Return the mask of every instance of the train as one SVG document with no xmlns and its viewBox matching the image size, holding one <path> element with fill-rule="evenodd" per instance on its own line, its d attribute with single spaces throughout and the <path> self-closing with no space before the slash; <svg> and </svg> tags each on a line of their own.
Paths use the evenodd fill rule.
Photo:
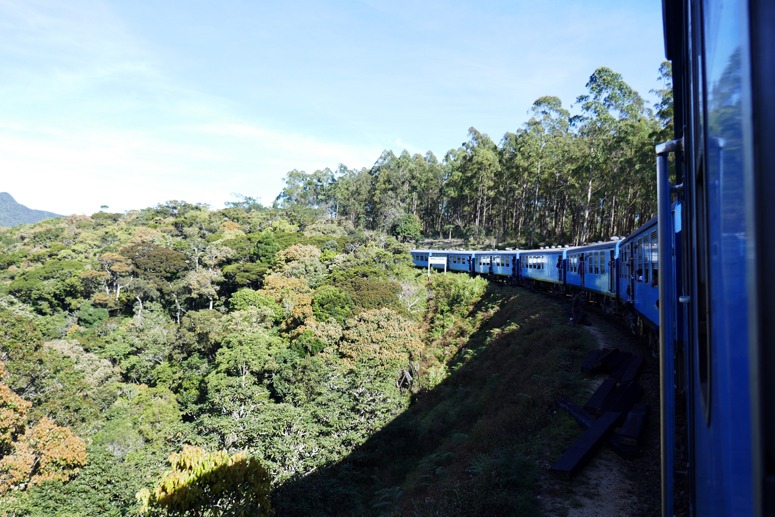
<svg viewBox="0 0 775 517">
<path fill-rule="evenodd" d="M 730 516 L 775 515 L 775 276 L 769 269 L 775 262 L 775 151 L 775 48 L 775 2 L 768 0 L 662 0 L 665 53 L 673 72 L 674 139 L 655 146 L 658 216 L 626 237 L 577 246 L 557 246 L 526 250 L 410 250 L 415 266 L 481 275 L 582 295 L 607 310 L 624 315 L 633 329 L 656 342 L 660 372 L 661 515 Z"/>
<path fill-rule="evenodd" d="M 657 229 L 657 219 L 654 218 L 627 237 L 580 246 L 545 247 L 528 250 L 451 250 L 411 249 L 412 263 L 418 267 L 481 275 L 510 282 L 518 285 L 539 286 L 549 290 L 580 295 L 588 301 L 600 305 L 606 313 L 623 315 L 635 334 L 646 336 L 656 344 L 659 326 L 659 308 L 658 299 L 659 271 Z"/>
</svg>

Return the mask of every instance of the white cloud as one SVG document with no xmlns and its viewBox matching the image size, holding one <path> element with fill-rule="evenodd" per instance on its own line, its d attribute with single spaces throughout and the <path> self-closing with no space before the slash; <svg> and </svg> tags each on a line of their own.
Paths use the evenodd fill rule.
<svg viewBox="0 0 775 517">
<path fill-rule="evenodd" d="M 149 133 L 122 131 L 107 128 L 102 130 L 88 129 L 66 132 L 60 128 L 35 129 L 17 125 L 0 127 L 0 170 L 8 171 L 1 188 L 15 196 L 19 202 L 31 207 L 62 213 L 92 213 L 104 204 L 117 211 L 144 208 L 171 199 L 208 203 L 216 209 L 232 199 L 234 194 L 245 194 L 271 203 L 282 188 L 284 175 L 293 168 L 311 171 L 326 167 L 335 168 L 340 163 L 357 168 L 371 165 L 379 155 L 380 149 L 320 140 L 308 135 L 284 133 L 244 123 L 215 123 Z"/>
</svg>

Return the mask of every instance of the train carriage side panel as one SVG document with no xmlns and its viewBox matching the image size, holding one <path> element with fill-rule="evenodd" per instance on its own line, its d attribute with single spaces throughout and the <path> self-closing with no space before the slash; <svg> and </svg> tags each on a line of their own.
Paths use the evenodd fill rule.
<svg viewBox="0 0 775 517">
<path fill-rule="evenodd" d="M 514 266 L 516 262 L 516 252 L 512 251 L 506 251 L 502 252 L 491 252 L 491 273 L 497 276 L 512 277 L 514 273 Z"/>
<path fill-rule="evenodd" d="M 560 248 L 554 249 L 548 249 L 528 250 L 520 251 L 520 256 L 521 280 L 529 279 L 534 281 L 545 282 L 556 284 L 564 284 L 563 263 L 564 249 Z"/>
<path fill-rule="evenodd" d="M 619 249 L 619 240 L 572 248 L 567 251 L 567 285 L 595 292 L 607 297 L 615 298 L 618 291 L 616 277 Z"/>
<path fill-rule="evenodd" d="M 469 272 L 469 262 L 470 252 L 466 251 L 456 251 L 458 250 L 449 252 L 448 259 L 448 270 L 452 271 L 461 272 Z"/>
<path fill-rule="evenodd" d="M 412 259 L 413 265 L 419 267 L 428 267 L 428 257 L 429 251 L 420 249 L 411 249 L 410 252 Z"/>
<path fill-rule="evenodd" d="M 657 220 L 654 218 L 627 237 L 621 245 L 623 259 L 620 272 L 620 288 L 622 295 L 622 299 L 631 305 L 636 313 L 640 315 L 653 327 L 659 327 L 659 307 L 657 302 L 659 297 L 659 272 L 658 249 Z"/>
</svg>

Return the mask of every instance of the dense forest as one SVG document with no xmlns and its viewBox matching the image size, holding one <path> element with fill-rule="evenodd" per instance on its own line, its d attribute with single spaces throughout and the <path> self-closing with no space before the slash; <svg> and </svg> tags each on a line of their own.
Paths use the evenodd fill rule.
<svg viewBox="0 0 775 517">
<path fill-rule="evenodd" d="M 352 170 L 342 166 L 336 172 L 328 169 L 313 172 L 293 171 L 287 174 L 286 187 L 277 200 L 283 206 L 303 206 L 326 210 L 333 218 L 345 218 L 360 227 L 388 232 L 397 230 L 413 237 L 455 237 L 482 244 L 508 244 L 522 247 L 591 242 L 629 233 L 656 215 L 655 144 L 672 138 L 672 84 L 669 63 L 664 63 L 659 71 L 662 87 L 654 92 L 659 100 L 653 111 L 620 75 L 606 68 L 595 70 L 586 86 L 588 91 L 577 98 L 575 116 L 556 97 L 544 96 L 535 101 L 522 128 L 505 134 L 497 145 L 489 136 L 471 128 L 466 142 L 439 160 L 433 153 L 419 154 L 384 152 L 371 169 Z"/>
<path fill-rule="evenodd" d="M 537 459 L 527 446 L 543 427 L 551 417 L 551 399 L 572 385 L 570 378 L 516 391 L 497 388 L 495 365 L 514 364 L 538 377 L 547 357 L 570 369 L 583 340 L 573 329 L 552 330 L 551 316 L 532 312 L 541 304 L 532 298 L 513 320 L 495 318 L 499 309 L 522 295 L 488 286 L 484 279 L 453 275 L 425 275 L 411 267 L 406 240 L 442 236 L 521 245 L 592 240 L 629 230 L 654 214 L 653 145 L 669 127 L 666 93 L 655 117 L 616 73 L 600 68 L 588 82 L 589 93 L 579 98 L 580 115 L 571 117 L 557 98 L 539 98 L 522 130 L 505 135 L 499 145 L 472 128 L 467 142 L 443 158 L 385 152 L 371 169 L 288 173 L 285 189 L 271 209 L 246 196 L 219 210 L 178 200 L 139 210 L 68 217 L 0 230 L 0 513 L 7 515 L 222 515 L 266 513 L 271 504 L 281 514 L 326 514 L 325 507 L 356 514 L 400 511 L 407 491 L 416 495 L 440 482 L 444 467 L 465 444 L 498 444 L 488 432 L 506 422 L 468 429 L 493 399 L 480 397 L 491 389 L 525 435 L 518 448 L 512 442 L 499 457 L 473 448 L 462 472 L 470 486 L 457 485 L 459 500 L 445 499 L 448 510 L 475 509 L 476 493 L 501 502 L 498 512 L 533 511 L 533 497 L 515 499 L 501 477 L 520 467 L 518 486 Z M 414 443 L 411 481 L 381 479 L 375 463 L 392 462 L 392 452 L 370 450 L 368 466 L 345 461 L 391 427 L 402 431 L 400 443 Z M 449 381 L 456 373 L 472 379 L 449 401 L 427 408 L 414 420 L 400 419 L 462 383 Z M 499 351 L 484 376 L 465 369 L 477 355 Z M 516 335 L 526 344 L 554 331 L 529 364 L 530 349 L 513 346 Z M 441 421 L 468 431 L 442 436 Z M 339 464 L 341 469 L 322 477 L 324 469 Z M 360 469 L 374 473 L 365 479 L 353 473 Z"/>
</svg>

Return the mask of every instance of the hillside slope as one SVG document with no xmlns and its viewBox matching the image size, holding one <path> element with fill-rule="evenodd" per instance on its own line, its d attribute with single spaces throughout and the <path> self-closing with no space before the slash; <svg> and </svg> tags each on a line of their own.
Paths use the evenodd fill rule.
<svg viewBox="0 0 775 517">
<path fill-rule="evenodd" d="M 7 192 L 0 192 L 0 227 L 12 227 L 24 224 L 32 224 L 49 218 L 62 217 L 61 215 L 46 211 L 31 209 L 19 203 Z"/>
</svg>

